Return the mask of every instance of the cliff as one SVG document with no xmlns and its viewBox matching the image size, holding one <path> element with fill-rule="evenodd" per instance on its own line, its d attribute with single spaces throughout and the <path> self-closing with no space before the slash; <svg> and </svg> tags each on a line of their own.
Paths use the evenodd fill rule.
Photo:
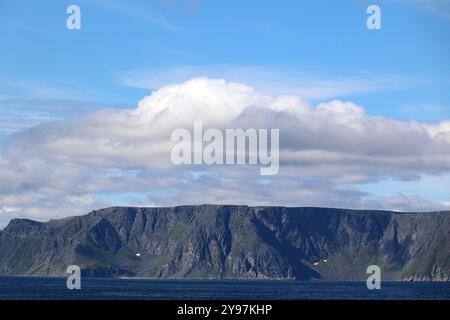
<svg viewBox="0 0 450 320">
<path fill-rule="evenodd" d="M 0 234 L 0 275 L 65 275 L 66 268 L 73 264 L 79 265 L 84 276 L 128 276 L 158 278 L 250 279 L 293 279 L 364 280 L 369 276 L 365 273 L 368 265 L 375 264 L 381 267 L 383 280 L 450 280 L 450 212 L 414 213 L 398 213 L 382 211 L 363 211 L 321 208 L 250 207 L 245 206 L 202 205 L 167 208 L 134 208 L 116 207 L 93 211 L 87 215 L 51 221 L 44 223 L 15 218 Z"/>
</svg>

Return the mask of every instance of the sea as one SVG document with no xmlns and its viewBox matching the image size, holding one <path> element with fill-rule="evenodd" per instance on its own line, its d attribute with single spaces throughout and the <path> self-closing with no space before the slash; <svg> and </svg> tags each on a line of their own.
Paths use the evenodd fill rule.
<svg viewBox="0 0 450 320">
<path fill-rule="evenodd" d="M 380 290 L 369 290 L 364 282 L 293 281 L 263 280 L 225 280 L 221 281 L 211 280 L 159 280 L 137 279 L 111 279 L 81 278 L 81 290 L 68 290 L 66 284 L 66 278 L 32 277 L 0 277 L 0 300 L 450 300 L 450 282 L 382 282 Z"/>
</svg>

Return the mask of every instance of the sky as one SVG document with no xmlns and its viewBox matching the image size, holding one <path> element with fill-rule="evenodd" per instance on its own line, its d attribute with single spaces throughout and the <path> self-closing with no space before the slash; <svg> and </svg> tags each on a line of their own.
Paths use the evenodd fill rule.
<svg viewBox="0 0 450 320">
<path fill-rule="evenodd" d="M 422 211 L 450 209 L 450 0 L 402 0 L 278 1 L 146 0 L 0 1 L 0 229 L 13 218 L 44 220 L 86 213 L 91 210 L 113 205 L 153 206 L 210 203 L 261 205 L 316 206 Z M 179 127 L 190 128 L 198 118 L 209 120 L 220 128 L 240 126 L 280 128 L 280 170 L 277 176 L 261 177 L 257 168 L 237 166 L 173 166 L 170 162 L 170 132 Z M 381 9 L 381 31 L 366 28 L 367 7 L 376 3 Z M 81 30 L 70 30 L 66 28 L 67 7 L 74 4 L 81 8 Z M 156 108 L 164 111 L 163 116 L 155 115 Z"/>
</svg>

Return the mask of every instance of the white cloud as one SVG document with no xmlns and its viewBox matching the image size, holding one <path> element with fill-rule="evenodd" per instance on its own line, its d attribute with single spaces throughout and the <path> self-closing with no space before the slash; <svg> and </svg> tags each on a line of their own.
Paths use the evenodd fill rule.
<svg viewBox="0 0 450 320">
<path fill-rule="evenodd" d="M 297 96 L 274 96 L 260 92 L 248 86 L 218 79 L 196 78 L 183 83 L 164 87 L 141 100 L 136 109 L 100 111 L 81 118 L 43 124 L 10 136 L 0 153 L 0 207 L 20 208 L 19 212 L 0 214 L 0 225 L 13 215 L 38 219 L 45 219 L 83 213 L 108 204 L 97 195 L 116 193 L 148 193 L 149 197 L 141 202 L 162 205 L 210 203 L 237 203 L 255 205 L 300 205 L 417 210 L 442 209 L 445 205 L 429 201 L 420 196 L 399 194 L 395 196 L 376 197 L 358 189 L 358 185 L 377 182 L 388 178 L 398 180 L 418 180 L 422 174 L 443 175 L 450 171 L 450 121 L 433 124 L 410 121 L 401 121 L 367 115 L 362 107 L 350 102 L 335 100 L 313 106 Z M 171 132 L 177 128 L 192 128 L 194 120 L 203 120 L 206 125 L 222 128 L 280 128 L 281 165 L 279 175 L 262 179 L 257 167 L 241 166 L 173 166 L 170 161 L 170 152 L 173 145 L 170 141 Z"/>
</svg>

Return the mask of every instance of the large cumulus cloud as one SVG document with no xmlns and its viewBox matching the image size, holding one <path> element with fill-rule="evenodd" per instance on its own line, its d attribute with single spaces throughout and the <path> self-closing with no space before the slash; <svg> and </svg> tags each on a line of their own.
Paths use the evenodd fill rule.
<svg viewBox="0 0 450 320">
<path fill-rule="evenodd" d="M 396 120 L 366 115 L 363 107 L 351 102 L 335 100 L 312 106 L 298 96 L 272 96 L 259 92 L 243 84 L 231 83 L 219 79 L 195 78 L 180 84 L 165 86 L 140 101 L 137 108 L 132 110 L 104 110 L 84 117 L 46 123 L 10 136 L 0 152 L 0 226 L 13 216 L 43 219 L 84 213 L 92 208 L 109 204 L 101 195 L 127 193 L 145 194 L 146 198 L 135 204 L 171 205 L 185 203 L 244 203 L 248 204 L 309 205 L 427 210 L 440 207 L 419 196 L 401 194 L 377 199 L 357 188 L 359 184 L 380 181 L 384 179 L 413 180 L 424 174 L 443 175 L 450 171 L 450 121 L 435 124 Z M 195 120 L 202 120 L 206 127 L 227 128 L 280 128 L 280 171 L 276 177 L 260 177 L 258 167 L 240 166 L 173 166 L 169 158 L 173 144 L 170 140 L 171 132 L 178 128 L 192 129 Z"/>
</svg>

